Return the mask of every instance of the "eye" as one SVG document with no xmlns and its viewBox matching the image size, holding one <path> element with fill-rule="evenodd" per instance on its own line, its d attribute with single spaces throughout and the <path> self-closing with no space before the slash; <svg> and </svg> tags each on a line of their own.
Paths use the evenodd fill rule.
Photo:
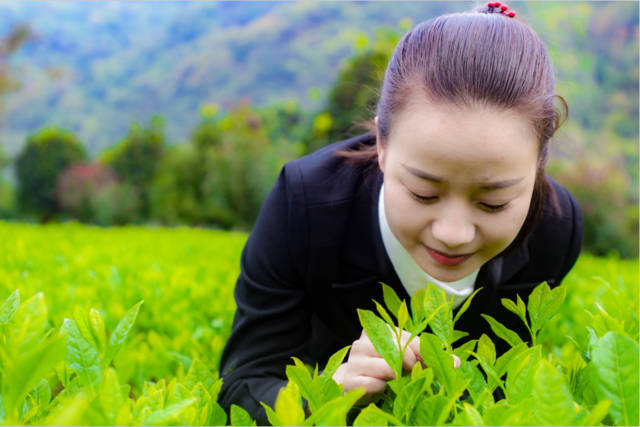
<svg viewBox="0 0 640 427">
<path fill-rule="evenodd" d="M 497 212 L 504 209 L 508 204 L 509 203 L 505 203 L 500 205 L 493 205 L 482 202 L 478 204 L 484 209 L 490 212 Z"/>
<path fill-rule="evenodd" d="M 412 198 L 420 203 L 427 203 L 433 201 L 437 199 L 437 196 L 423 196 L 415 193 L 411 191 L 409 191 L 409 193 Z"/>
</svg>

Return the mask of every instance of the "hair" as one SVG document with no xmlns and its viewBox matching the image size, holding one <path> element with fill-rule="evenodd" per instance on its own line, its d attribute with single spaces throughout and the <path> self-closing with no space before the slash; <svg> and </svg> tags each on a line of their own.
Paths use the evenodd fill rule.
<svg viewBox="0 0 640 427">
<path fill-rule="evenodd" d="M 535 184 L 528 214 L 518 235 L 503 254 L 524 243 L 541 217 L 548 197 L 556 213 L 559 208 L 553 187 L 546 177 L 546 166 L 551 138 L 568 116 L 568 107 L 564 98 L 555 94 L 555 78 L 546 48 L 533 29 L 518 19 L 494 12 L 494 8 L 484 5 L 470 12 L 443 15 L 420 23 L 402 37 L 395 49 L 386 70 L 377 107 L 377 131 L 381 143 L 385 143 L 392 127 L 394 117 L 420 95 L 431 102 L 444 102 L 461 107 L 487 105 L 506 110 L 515 110 L 529 118 L 538 140 L 538 160 Z M 338 155 L 353 163 L 370 166 L 377 165 L 377 153 L 375 144 L 362 146 L 354 150 L 337 151 Z M 555 100 L 560 104 L 556 110 Z"/>
</svg>

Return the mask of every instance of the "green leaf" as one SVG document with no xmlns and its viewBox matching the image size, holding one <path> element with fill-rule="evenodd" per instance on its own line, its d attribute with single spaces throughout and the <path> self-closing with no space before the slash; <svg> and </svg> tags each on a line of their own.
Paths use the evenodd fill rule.
<svg viewBox="0 0 640 427">
<path fill-rule="evenodd" d="M 477 354 L 480 358 L 482 362 L 483 361 L 489 366 L 493 367 L 495 363 L 496 353 L 495 347 L 493 343 L 487 335 L 483 334 L 478 341 L 477 348 Z"/>
<path fill-rule="evenodd" d="M 144 301 L 140 301 L 131 308 L 120 321 L 111 335 L 107 350 L 106 365 L 108 365 L 118 352 L 125 341 L 136 319 L 139 310 Z"/>
<path fill-rule="evenodd" d="M 592 350 L 591 373 L 591 381 L 598 399 L 607 399 L 611 401 L 609 411 L 614 421 L 619 425 L 639 425 L 639 412 L 638 408 L 639 396 L 639 387 L 638 376 L 639 366 L 638 361 L 639 355 L 638 342 L 626 336 L 616 332 L 608 332 L 597 342 Z"/>
<path fill-rule="evenodd" d="M 390 414 L 386 413 L 376 406 L 376 405 L 372 403 L 360 412 L 353 422 L 353 426 L 388 426 L 390 421 L 392 425 L 402 425 L 402 422 L 399 420 L 389 421 Z"/>
<path fill-rule="evenodd" d="M 401 300 L 392 288 L 384 283 L 380 282 L 382 286 L 383 292 L 383 298 L 385 306 L 393 313 L 398 313 L 401 304 Z"/>
<path fill-rule="evenodd" d="M 322 376 L 332 377 L 336 372 L 344 360 L 351 347 L 349 344 L 348 346 L 344 347 L 332 354 L 322 372 Z"/>
<path fill-rule="evenodd" d="M 306 420 L 306 423 L 310 425 L 325 426 L 337 426 L 346 425 L 346 415 L 353 406 L 365 393 L 364 388 L 356 388 L 341 396 L 335 398 L 326 403 L 321 407 Z"/>
<path fill-rule="evenodd" d="M 564 375 L 558 371 L 555 367 L 545 360 L 542 360 L 534 376 L 533 392 L 534 402 L 534 413 L 537 420 L 541 425 L 572 425 L 578 413 L 577 406 L 574 402 Z"/>
<path fill-rule="evenodd" d="M 97 348 L 100 354 L 104 357 L 107 348 L 106 341 L 106 331 L 103 317 L 97 309 L 91 308 L 89 312 L 89 322 L 91 326 L 91 331 L 93 335 L 98 346 Z"/>
<path fill-rule="evenodd" d="M 501 298 L 502 305 L 507 309 L 518 316 L 527 326 L 528 324 L 526 317 L 526 310 L 524 304 L 519 295 L 517 295 L 517 299 L 518 303 L 517 304 L 510 300 L 505 298 Z"/>
<path fill-rule="evenodd" d="M 449 394 L 454 394 L 457 390 L 457 380 L 456 371 L 454 367 L 454 361 L 451 355 L 445 352 L 442 348 L 442 343 L 435 335 L 428 333 L 423 333 L 420 337 L 420 353 L 426 365 L 433 369 L 436 380 L 443 384 Z"/>
<path fill-rule="evenodd" d="M 172 405 L 170 405 L 165 408 L 154 411 L 143 420 L 142 425 L 147 426 L 158 426 L 175 424 L 179 418 L 189 407 L 195 403 L 196 399 L 190 398 L 192 399 L 187 399 Z"/>
<path fill-rule="evenodd" d="M 260 402 L 261 406 L 262 405 L 265 410 L 269 423 L 273 426 L 283 426 L 286 424 L 283 424 L 276 412 L 263 402 Z"/>
<path fill-rule="evenodd" d="M 251 417 L 247 411 L 238 405 L 232 404 L 230 410 L 230 420 L 232 426 L 256 426 L 256 422 Z"/>
<path fill-rule="evenodd" d="M 20 304 L 20 298 L 18 289 L 16 289 L 3 303 L 0 307 L 0 324 L 2 324 L 10 322 L 15 314 Z"/>
<path fill-rule="evenodd" d="M 515 347 L 523 342 L 519 335 L 515 332 L 507 328 L 491 316 L 484 314 L 480 315 L 489 323 L 490 327 L 497 337 L 501 338 L 508 343 L 511 347 Z"/>
<path fill-rule="evenodd" d="M 192 362 L 186 376 L 184 385 L 188 390 L 192 390 L 198 383 L 202 383 L 206 390 L 210 390 L 218 381 L 221 387 L 221 380 L 216 378 L 207 366 L 203 362 L 196 358 Z M 211 397 L 215 400 L 217 399 L 217 393 Z"/>
<path fill-rule="evenodd" d="M 604 400 L 599 402 L 592 408 L 587 412 L 583 411 L 580 416 L 576 421 L 576 425 L 591 426 L 600 425 L 602 421 L 608 414 L 611 401 L 607 400 Z"/>
<path fill-rule="evenodd" d="M 412 413 L 417 401 L 422 398 L 423 390 L 425 386 L 425 378 L 419 378 L 419 379 L 411 381 L 401 389 L 394 402 L 393 411 L 394 416 L 403 421 L 407 424 L 409 416 Z"/>
<path fill-rule="evenodd" d="M 378 353 L 389 365 L 393 370 L 398 379 L 402 374 L 402 360 L 400 352 L 392 337 L 392 333 L 387 324 L 381 319 L 376 316 L 373 312 L 366 310 L 358 309 L 358 315 L 364 330 Z"/>
<path fill-rule="evenodd" d="M 316 410 L 325 402 L 323 390 L 319 380 L 314 380 L 306 367 L 288 365 L 286 368 L 286 374 L 288 379 L 296 383 L 302 396 L 306 399 L 309 405 L 309 409 L 313 412 Z"/>
<path fill-rule="evenodd" d="M 478 362 L 476 361 L 466 363 L 462 363 L 460 368 L 461 375 L 469 380 L 468 391 L 475 405 L 478 406 L 478 400 L 483 391 L 488 390 L 488 385 L 483 375 L 477 367 Z"/>
<path fill-rule="evenodd" d="M 433 317 L 429 324 L 433 332 L 442 342 L 445 346 L 449 346 L 453 341 L 453 322 L 450 302 L 447 301 L 445 291 L 429 282 L 427 289 L 427 294 L 425 302 L 425 312 L 428 318 Z"/>
<path fill-rule="evenodd" d="M 411 414 L 409 425 L 421 425 L 425 426 L 436 425 L 442 425 L 444 422 L 440 421 L 448 415 L 449 400 L 445 396 L 439 395 L 435 395 L 424 399 L 418 400 L 414 410 Z"/>
<path fill-rule="evenodd" d="M 506 372 L 509 366 L 514 359 L 521 353 L 528 349 L 527 343 L 522 343 L 514 347 L 513 347 L 503 354 L 496 360 L 495 367 L 495 371 L 497 376 L 502 377 Z"/>
<path fill-rule="evenodd" d="M 122 391 L 116 371 L 110 367 L 104 373 L 103 379 L 100 384 L 100 391 L 98 398 L 102 412 L 110 423 L 114 423 L 117 415 L 126 398 L 129 397 L 123 395 Z"/>
<path fill-rule="evenodd" d="M 426 320 L 425 307 L 425 301 L 426 293 L 425 289 L 420 289 L 411 297 L 410 301 L 411 309 L 413 317 L 414 324 L 420 323 Z M 421 332 L 422 330 L 418 331 L 410 331 L 413 332 Z M 423 328 L 426 327 L 426 323 Z"/>
<path fill-rule="evenodd" d="M 460 317 L 466 312 L 470 305 L 473 299 L 478 292 L 484 288 L 481 287 L 477 289 L 464 301 L 464 303 L 460 307 L 457 312 L 454 318 L 453 323 L 455 325 Z"/>
<path fill-rule="evenodd" d="M 90 323 L 89 315 L 85 308 L 79 305 L 74 308 L 74 320 L 82 337 L 95 349 L 100 353 L 100 344 L 92 330 L 93 329 Z"/>
<path fill-rule="evenodd" d="M 400 307 L 397 312 L 398 323 L 398 327 L 400 330 L 404 330 L 407 323 L 409 319 L 409 315 L 407 306 L 405 302 L 406 301 L 403 301 L 400 306 Z"/>
<path fill-rule="evenodd" d="M 305 414 L 301 404 L 301 398 L 299 389 L 295 382 L 289 381 L 286 386 L 279 391 L 274 407 L 275 412 L 278 418 L 283 425 L 292 426 L 298 426 L 303 424 L 305 419 Z"/>
<path fill-rule="evenodd" d="M 378 312 L 384 321 L 392 327 L 396 326 L 395 325 L 389 314 L 381 304 L 374 300 L 374 303 Z"/>
<path fill-rule="evenodd" d="M 465 402 L 463 405 L 463 410 L 467 421 L 466 425 L 477 426 L 484 426 L 485 424 L 481 414 L 480 414 L 476 408 L 469 404 Z"/>
<path fill-rule="evenodd" d="M 536 346 L 528 349 L 517 355 L 510 364 L 507 370 L 506 387 L 505 394 L 510 403 L 516 404 L 531 395 L 533 387 L 533 378 L 542 357 L 540 347 Z"/>
<path fill-rule="evenodd" d="M 97 350 L 90 345 L 82 336 L 75 322 L 70 319 L 64 319 L 62 328 L 67 334 L 67 349 L 66 362 L 76 373 L 84 386 L 88 388 L 90 396 L 94 396 L 101 377 L 101 362 Z"/>
<path fill-rule="evenodd" d="M 469 340 L 453 350 L 454 354 L 458 356 L 462 362 L 466 361 L 470 355 L 469 351 L 470 352 L 473 351 L 477 343 L 477 340 Z"/>
</svg>

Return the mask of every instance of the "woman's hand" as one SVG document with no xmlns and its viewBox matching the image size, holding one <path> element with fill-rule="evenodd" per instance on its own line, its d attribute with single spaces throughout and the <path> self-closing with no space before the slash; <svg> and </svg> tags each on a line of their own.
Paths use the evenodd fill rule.
<svg viewBox="0 0 640 427">
<path fill-rule="evenodd" d="M 353 342 L 347 362 L 343 363 L 334 373 L 333 378 L 337 383 L 342 384 L 345 392 L 362 386 L 368 395 L 382 392 L 386 387 L 387 381 L 395 378 L 393 370 L 377 352 L 363 329 L 360 339 Z M 403 371 L 409 372 L 418 361 L 424 366 L 424 363 L 420 355 L 420 346 L 419 337 L 414 337 L 406 348 L 402 362 Z M 403 348 L 411 335 L 408 331 L 402 331 L 401 341 Z M 458 356 L 452 355 L 454 360 L 454 367 L 458 368 L 460 364 Z"/>
</svg>

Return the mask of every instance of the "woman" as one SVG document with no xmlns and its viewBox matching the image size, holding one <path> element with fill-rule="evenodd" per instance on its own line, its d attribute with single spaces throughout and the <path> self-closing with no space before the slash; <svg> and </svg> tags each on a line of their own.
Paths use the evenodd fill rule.
<svg viewBox="0 0 640 427">
<path fill-rule="evenodd" d="M 382 301 L 381 282 L 388 283 L 404 300 L 431 281 L 445 290 L 457 308 L 476 288 L 483 287 L 456 326 L 472 339 L 486 333 L 500 345 L 479 313 L 487 313 L 528 339 L 517 317 L 501 306 L 500 298 L 526 297 L 542 280 L 556 287 L 576 262 L 582 242 L 582 214 L 571 194 L 544 174 L 550 139 L 567 113 L 566 103 L 554 93 L 554 77 L 546 49 L 533 30 L 518 20 L 499 3 L 490 3 L 471 13 L 445 15 L 419 24 L 401 39 L 387 67 L 375 119 L 375 133 L 361 135 L 329 146 L 286 165 L 264 205 L 242 254 L 242 270 L 236 286 L 237 311 L 232 332 L 220 362 L 224 383 L 220 401 L 227 407 L 234 403 L 246 408 L 261 424 L 267 422 L 259 401 L 272 405 L 280 388 L 285 385 L 285 367 L 294 356 L 322 368 L 331 354 L 347 345 L 352 345 L 349 356 L 333 377 L 347 390 L 363 386 L 369 394 L 381 391 L 394 373 L 374 349 L 358 322 L 356 308 L 374 309 L 372 300 Z M 419 346 L 413 342 L 403 361 L 407 370 L 420 359 Z M 556 110 L 555 101 L 560 100 L 560 113 Z"/>
</svg>

